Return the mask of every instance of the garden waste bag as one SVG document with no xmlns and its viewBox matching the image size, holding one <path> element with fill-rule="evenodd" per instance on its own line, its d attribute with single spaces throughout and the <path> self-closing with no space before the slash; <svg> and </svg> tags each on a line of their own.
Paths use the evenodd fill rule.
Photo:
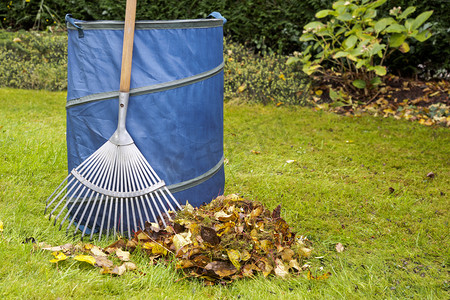
<svg viewBox="0 0 450 300">
<path fill-rule="evenodd" d="M 209 18 L 207 19 L 164 21 L 136 21 L 135 30 L 130 97 L 127 118 L 127 128 L 138 148 L 181 205 L 187 202 L 196 207 L 209 202 L 224 191 L 223 146 L 223 18 Z M 68 85 L 66 110 L 67 114 L 67 143 L 69 171 L 75 168 L 107 141 L 117 129 L 118 102 L 124 21 L 79 21 L 68 15 L 66 19 L 68 26 Z M 87 224 L 91 229 L 99 224 Z M 74 220 L 83 224 L 83 220 Z"/>
</svg>

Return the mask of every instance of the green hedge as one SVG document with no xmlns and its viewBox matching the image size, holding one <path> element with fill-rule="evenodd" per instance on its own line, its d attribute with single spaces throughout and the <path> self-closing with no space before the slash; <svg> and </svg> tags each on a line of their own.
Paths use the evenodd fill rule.
<svg viewBox="0 0 450 300">
<path fill-rule="evenodd" d="M 280 53 L 287 54 L 300 50 L 302 46 L 298 40 L 305 24 L 311 21 L 318 10 L 327 8 L 332 4 L 333 0 L 245 0 L 138 0 L 137 19 L 152 19 L 156 20 L 167 19 L 203 18 L 213 11 L 220 11 L 229 21 L 224 28 L 227 36 L 258 51 L 272 50 Z M 123 19 L 124 13 L 125 1 L 109 0 L 88 1 L 80 0 L 7 0 L 7 5 L 0 5 L 0 23 L 2 28 L 14 30 L 36 28 L 43 30 L 49 26 L 59 25 L 64 26 L 64 15 L 71 12 L 75 18 L 87 20 L 114 19 Z M 432 19 L 434 36 L 424 44 L 412 44 L 410 53 L 406 55 L 399 53 L 392 57 L 390 62 L 392 71 L 407 74 L 412 72 L 420 63 L 427 66 L 427 71 L 435 72 L 443 68 L 450 69 L 450 50 L 447 45 L 450 38 L 450 6 L 448 0 L 388 0 L 384 7 L 384 13 L 388 14 L 389 9 L 395 6 L 407 7 L 412 5 L 417 7 L 417 11 L 435 10 Z"/>
<path fill-rule="evenodd" d="M 308 87 L 307 80 L 296 67 L 286 65 L 287 56 L 268 54 L 261 56 L 255 54 L 239 44 L 225 39 L 224 45 L 225 75 L 225 83 L 224 92 L 226 101 L 238 99 L 248 102 L 256 102 L 282 104 L 307 104 L 304 90 Z M 41 32 L 29 31 L 9 32 L 0 30 L 0 87 L 9 87 L 31 89 L 63 90 L 67 89 L 67 36 L 65 32 Z"/>
</svg>

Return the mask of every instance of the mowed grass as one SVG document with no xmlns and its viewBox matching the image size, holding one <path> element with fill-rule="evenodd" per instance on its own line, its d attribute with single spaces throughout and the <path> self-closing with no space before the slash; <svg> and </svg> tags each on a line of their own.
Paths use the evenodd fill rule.
<svg viewBox="0 0 450 300">
<path fill-rule="evenodd" d="M 27 243 L 27 238 L 53 245 L 78 242 L 79 237 L 66 236 L 50 223 L 43 213 L 46 199 L 66 175 L 65 117 L 65 93 L 0 89 L 0 216 L 4 229 L 0 237 L 0 298 L 57 299 L 75 298 L 104 299 L 154 298 L 159 299 L 382 299 L 390 298 L 446 299 L 450 297 L 449 267 L 450 259 L 449 227 L 450 189 L 450 130 L 445 128 L 432 128 L 405 121 L 370 117 L 352 118 L 295 107 L 225 104 L 224 129 L 224 145 L 226 160 L 226 194 L 237 193 L 249 199 L 260 201 L 272 209 L 281 203 L 282 215 L 298 234 L 307 236 L 313 243 L 314 251 L 309 263 L 313 276 L 331 272 L 331 276 L 324 280 L 308 280 L 305 275 L 285 280 L 259 277 L 222 286 L 205 287 L 200 280 L 178 280 L 183 277 L 171 266 L 151 266 L 147 257 L 133 253 L 132 260 L 138 264 L 138 272 L 130 272 L 118 278 L 99 274 L 99 270 L 87 264 L 76 262 L 62 262 L 57 266 L 48 261 L 52 258 L 49 252 L 34 249 L 32 243 Z M 336 243 L 342 243 L 346 249 L 339 254 L 335 249 Z M 104 240 L 98 245 L 105 246 L 113 242 Z M 435 178 L 426 176 L 432 171 Z"/>
</svg>

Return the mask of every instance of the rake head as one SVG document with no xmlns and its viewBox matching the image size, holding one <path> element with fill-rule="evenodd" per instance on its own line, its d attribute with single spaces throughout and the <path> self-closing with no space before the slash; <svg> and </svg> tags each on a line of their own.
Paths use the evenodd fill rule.
<svg viewBox="0 0 450 300">
<path fill-rule="evenodd" d="M 66 231 L 68 233 L 72 224 L 77 224 L 74 233 L 80 230 L 83 238 L 88 228 L 90 228 L 90 240 L 95 232 L 99 232 L 99 241 L 103 231 L 108 236 L 111 230 L 114 237 L 118 231 L 122 236 L 126 231 L 131 239 L 131 232 L 144 228 L 145 221 L 157 222 L 159 218 L 166 227 L 164 216 L 170 217 L 169 211 L 175 211 L 175 208 L 181 209 L 180 205 L 167 188 L 164 182 L 159 177 L 133 142 L 126 145 L 121 145 L 108 141 L 69 174 L 47 200 L 45 213 L 51 209 L 49 219 L 55 214 L 54 226 L 60 218 L 64 214 L 60 223 L 60 231 L 66 219 L 68 223 Z"/>
</svg>

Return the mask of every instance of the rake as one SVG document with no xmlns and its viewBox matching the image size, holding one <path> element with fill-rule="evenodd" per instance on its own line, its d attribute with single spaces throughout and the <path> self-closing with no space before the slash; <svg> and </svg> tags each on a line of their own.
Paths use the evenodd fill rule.
<svg viewBox="0 0 450 300">
<path fill-rule="evenodd" d="M 90 226 L 90 239 L 92 240 L 94 232 L 99 232 L 99 239 L 105 230 L 107 238 L 111 230 L 115 236 L 118 231 L 123 236 L 125 230 L 131 239 L 131 230 L 137 231 L 139 227 L 144 229 L 145 221 L 161 219 L 163 225 L 167 226 L 164 215 L 170 219 L 170 211 L 175 211 L 174 207 L 181 209 L 180 205 L 136 146 L 126 127 L 126 119 L 129 97 L 136 8 L 136 0 L 127 0 L 125 19 L 119 98 L 118 126 L 111 138 L 77 167 L 73 169 L 47 200 L 45 212 L 54 206 L 50 213 L 49 220 L 55 215 L 54 226 L 65 212 L 59 227 L 60 231 L 65 221 L 69 221 L 66 231 L 76 222 L 75 234 L 78 230 L 82 231 L 82 239 Z M 60 211 L 56 214 L 58 207 Z"/>
</svg>

